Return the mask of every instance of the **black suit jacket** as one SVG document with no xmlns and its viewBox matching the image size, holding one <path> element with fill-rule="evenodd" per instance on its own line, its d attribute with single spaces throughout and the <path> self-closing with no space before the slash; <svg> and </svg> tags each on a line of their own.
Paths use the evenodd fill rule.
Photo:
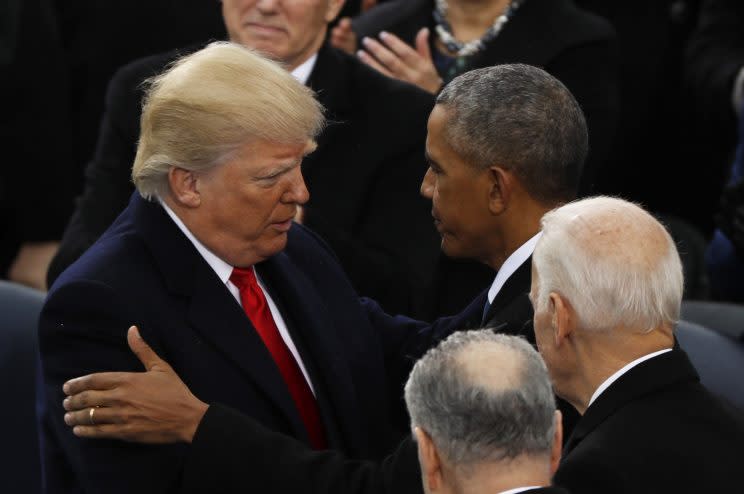
<svg viewBox="0 0 744 494">
<path fill-rule="evenodd" d="M 62 382 L 73 377 L 104 370 L 137 371 L 142 367 L 127 347 L 125 335 L 130 324 L 138 324 L 145 339 L 166 359 L 195 393 L 210 402 L 221 402 L 248 415 L 267 428 L 308 443 L 304 427 L 273 360 L 234 297 L 158 203 L 147 202 L 135 195 L 128 207 L 98 242 L 59 278 L 50 291 L 40 319 L 39 330 L 43 384 L 39 389 L 44 480 L 49 492 L 179 492 L 186 446 L 182 445 L 152 446 L 109 441 L 87 441 L 74 437 L 62 420 Z M 372 301 L 360 300 L 328 247 L 308 229 L 294 224 L 284 251 L 257 265 L 258 273 L 280 310 L 311 378 L 330 445 L 353 458 L 379 458 L 397 444 L 403 432 L 393 428 L 392 416 L 400 393 L 398 373 L 410 367 L 409 357 L 430 345 L 426 340 L 452 332 L 443 326 L 430 326 L 402 317 L 390 318 Z"/>
<path fill-rule="evenodd" d="M 608 387 L 586 411 L 566 444 L 562 461 L 554 479 L 556 484 L 566 487 L 574 493 L 628 493 L 691 492 L 724 493 L 740 491 L 744 482 L 740 451 L 744 440 L 743 420 L 702 387 L 697 374 L 683 350 L 675 349 L 637 365 Z"/>
<path fill-rule="evenodd" d="M 375 297 L 388 311 L 424 316 L 430 312 L 431 284 L 439 251 L 439 239 L 430 218 L 430 205 L 418 192 L 426 167 L 423 155 L 428 115 L 433 105 L 433 98 L 413 86 L 388 79 L 349 56 L 328 47 L 322 47 L 308 83 L 327 110 L 328 126 L 319 137 L 317 150 L 304 160 L 302 169 L 311 197 L 305 209 L 305 224 L 320 234 L 331 245 L 359 294 Z M 113 78 L 108 89 L 107 108 L 101 127 L 96 153 L 87 170 L 86 186 L 50 269 L 49 280 L 53 280 L 94 242 L 124 208 L 133 189 L 130 179 L 131 167 L 135 155 L 142 95 L 141 83 L 146 78 L 160 72 L 178 53 L 172 52 L 139 60 L 122 68 Z"/>
<path fill-rule="evenodd" d="M 592 192 L 595 178 L 602 175 L 605 162 L 612 152 L 619 113 L 618 54 L 614 29 L 605 20 L 576 7 L 571 0 L 529 0 L 523 4 L 495 39 L 488 43 L 481 53 L 473 57 L 469 67 L 477 68 L 506 63 L 524 63 L 541 67 L 564 83 L 575 97 L 586 115 L 590 139 L 590 150 L 579 189 L 580 196 Z M 423 27 L 433 28 L 433 0 L 396 0 L 381 5 L 355 18 L 352 25 L 360 40 L 363 36 L 376 36 L 383 30 L 393 33 L 412 45 L 418 30 Z M 490 269 L 473 261 L 451 260 L 442 255 L 439 266 L 434 316 L 453 313 L 473 298 L 494 275 Z"/>
</svg>

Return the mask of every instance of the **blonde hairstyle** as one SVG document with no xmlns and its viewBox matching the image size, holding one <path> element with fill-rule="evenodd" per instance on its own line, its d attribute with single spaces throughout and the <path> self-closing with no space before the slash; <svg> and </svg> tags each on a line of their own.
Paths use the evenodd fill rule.
<svg viewBox="0 0 744 494">
<path fill-rule="evenodd" d="M 684 282 L 681 262 L 675 243 L 663 225 L 638 205 L 620 199 L 600 196 L 572 202 L 547 213 L 542 220 L 542 235 L 533 253 L 533 261 L 537 274 L 537 289 L 536 311 L 545 311 L 550 292 L 559 293 L 571 303 L 577 315 L 579 326 L 586 330 L 608 330 L 620 326 L 649 331 L 663 324 L 675 324 L 679 318 Z"/>
<path fill-rule="evenodd" d="M 284 144 L 300 144 L 314 139 L 324 126 L 323 108 L 315 99 L 313 93 L 279 65 L 238 44 L 217 41 L 203 49 L 176 61 L 162 74 L 146 81 L 148 88 L 143 106 L 140 137 L 131 177 L 143 198 L 162 197 L 168 191 L 168 172 L 171 167 L 178 167 L 192 171 L 205 171 L 227 161 L 236 150 L 250 140 L 264 140 Z"/>
</svg>

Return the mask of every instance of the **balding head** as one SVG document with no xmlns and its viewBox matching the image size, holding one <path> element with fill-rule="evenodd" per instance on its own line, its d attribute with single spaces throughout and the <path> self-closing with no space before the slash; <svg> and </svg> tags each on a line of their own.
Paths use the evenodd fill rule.
<svg viewBox="0 0 744 494">
<path fill-rule="evenodd" d="M 555 402 L 550 382 L 544 362 L 531 345 L 521 338 L 481 330 L 454 333 L 416 363 L 405 388 L 405 397 L 413 427 L 419 427 L 427 433 L 448 463 L 454 467 L 466 467 L 481 463 L 515 459 L 524 456 L 550 456 L 555 432 Z"/>
<path fill-rule="evenodd" d="M 533 261 L 538 280 L 535 301 L 537 310 L 543 308 L 551 292 L 559 293 L 570 303 L 578 318 L 578 326 L 585 330 L 608 330 L 619 326 L 648 331 L 663 325 L 672 326 L 678 318 L 683 288 L 683 277 L 680 259 L 673 240 L 664 227 L 652 216 L 640 207 L 624 200 L 607 197 L 596 197 L 573 202 L 550 212 L 542 220 L 543 234 L 534 252 Z"/>
</svg>

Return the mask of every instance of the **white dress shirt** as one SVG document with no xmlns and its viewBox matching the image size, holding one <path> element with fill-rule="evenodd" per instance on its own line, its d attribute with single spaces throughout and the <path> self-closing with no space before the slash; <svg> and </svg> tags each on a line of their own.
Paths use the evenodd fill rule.
<svg viewBox="0 0 744 494">
<path fill-rule="evenodd" d="M 317 60 L 317 52 L 307 60 L 291 71 L 291 74 L 300 82 L 304 85 L 306 85 L 310 75 L 312 71 Z"/>
<path fill-rule="evenodd" d="M 239 290 L 229 279 L 233 271 L 233 267 L 217 256 L 199 241 L 188 229 L 182 221 L 162 200 L 161 204 L 166 212 L 178 227 L 191 242 L 199 253 L 213 270 L 220 280 L 226 287 L 240 306 L 242 307 Z M 312 383 L 296 347 L 293 342 L 282 316 L 263 283 L 260 277 L 254 267 L 254 272 L 260 288 L 263 292 L 268 304 L 271 313 L 278 330 L 282 338 L 297 362 L 313 394 L 315 394 Z"/>
<path fill-rule="evenodd" d="M 543 486 L 529 486 L 527 487 L 521 487 L 512 489 L 498 493 L 496 494 L 515 494 L 519 493 L 533 489 L 537 489 Z"/>
<path fill-rule="evenodd" d="M 537 242 L 542 234 L 542 232 L 539 232 L 531 238 L 510 255 L 503 264 L 499 270 L 488 292 L 488 302 L 491 304 L 506 282 L 514 273 L 533 253 Z"/>
<path fill-rule="evenodd" d="M 587 407 L 588 408 L 607 388 L 624 374 L 634 367 L 645 361 L 657 356 L 668 352 L 672 350 L 671 348 L 654 352 L 641 357 L 627 364 L 604 381 L 595 391 L 591 398 Z"/>
</svg>

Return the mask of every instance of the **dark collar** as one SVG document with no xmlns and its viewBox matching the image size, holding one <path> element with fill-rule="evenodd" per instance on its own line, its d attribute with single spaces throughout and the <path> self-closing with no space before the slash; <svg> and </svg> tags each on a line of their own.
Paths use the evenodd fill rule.
<svg viewBox="0 0 744 494">
<path fill-rule="evenodd" d="M 572 435 L 568 440 L 564 449 L 564 456 L 568 453 L 590 433 L 618 410 L 629 402 L 636 400 L 682 382 L 691 381 L 700 381 L 697 373 L 685 352 L 674 347 L 672 351 L 659 355 L 643 362 L 632 368 L 609 386 L 588 408 L 578 423 Z"/>
<path fill-rule="evenodd" d="M 526 296 L 530 290 L 531 280 L 531 262 L 532 258 L 530 255 L 506 281 L 495 297 L 484 319 L 486 321 L 492 320 L 495 316 L 515 299 L 520 296 Z M 487 292 L 491 289 L 489 285 Z"/>
</svg>

